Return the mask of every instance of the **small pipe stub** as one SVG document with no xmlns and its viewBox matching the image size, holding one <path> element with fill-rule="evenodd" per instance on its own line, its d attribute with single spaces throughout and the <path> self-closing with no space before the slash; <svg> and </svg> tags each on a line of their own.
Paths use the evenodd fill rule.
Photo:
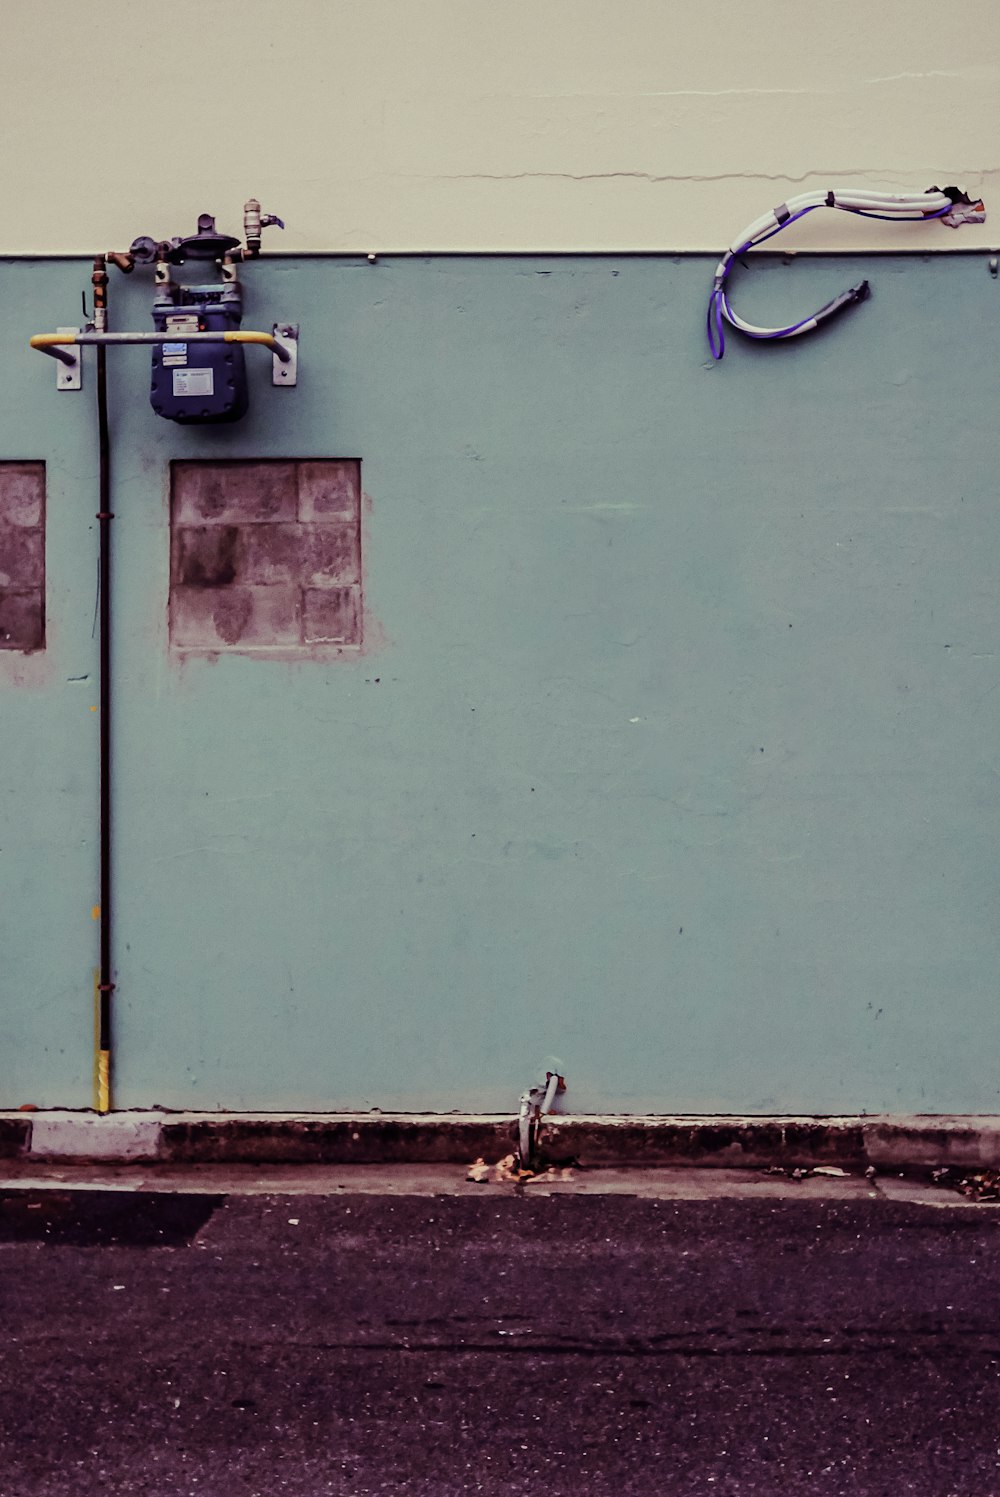
<svg viewBox="0 0 1000 1497">
<path fill-rule="evenodd" d="M 542 1118 L 551 1111 L 558 1092 L 566 1090 L 566 1083 L 562 1071 L 562 1063 L 557 1057 L 549 1056 L 542 1063 L 542 1079 L 523 1093 L 520 1099 L 518 1118 L 518 1149 L 519 1169 L 533 1174 L 539 1166 L 538 1145 Z"/>
</svg>

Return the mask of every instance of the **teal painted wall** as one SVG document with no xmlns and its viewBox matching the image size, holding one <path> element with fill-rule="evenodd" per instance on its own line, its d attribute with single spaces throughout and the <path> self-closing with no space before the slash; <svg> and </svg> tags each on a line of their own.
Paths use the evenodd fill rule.
<svg viewBox="0 0 1000 1497">
<path fill-rule="evenodd" d="M 998 383 L 988 330 L 1000 291 L 980 257 L 766 261 L 736 289 L 742 310 L 786 318 L 869 274 L 875 297 L 821 338 L 769 349 L 733 342 L 723 365 L 709 367 L 702 338 L 710 259 L 601 257 L 265 261 L 247 270 L 247 325 L 302 324 L 300 388 L 273 391 L 267 357 L 254 360 L 253 410 L 236 428 L 181 430 L 149 411 L 146 351 L 112 354 L 116 529 L 117 1105 L 124 1107 L 511 1109 L 545 1053 L 563 1057 L 573 1111 L 996 1111 L 999 689 L 995 595 L 1000 532 L 996 469 Z M 92 364 L 84 396 L 56 395 L 52 363 L 26 351 L 29 334 L 76 320 L 84 262 L 0 265 L 6 353 L 0 371 L 0 455 L 48 462 L 50 647 L 43 660 L 0 659 L 0 865 L 6 890 L 0 1103 L 89 1104 L 96 883 L 95 483 Z M 357 456 L 363 461 L 368 652 L 335 662 L 171 658 L 166 634 L 170 458 Z M 146 325 L 148 285 L 113 280 L 113 326 Z"/>
</svg>

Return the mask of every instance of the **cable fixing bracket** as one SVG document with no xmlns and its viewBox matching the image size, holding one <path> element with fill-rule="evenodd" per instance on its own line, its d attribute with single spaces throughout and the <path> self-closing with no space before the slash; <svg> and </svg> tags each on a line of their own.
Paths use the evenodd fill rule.
<svg viewBox="0 0 1000 1497">
<path fill-rule="evenodd" d="M 282 358 L 279 353 L 275 353 L 272 360 L 272 384 L 276 386 L 295 386 L 297 382 L 297 360 L 299 333 L 299 324 L 275 323 L 273 327 L 273 336 L 276 343 L 285 351 L 286 357 Z"/>
<path fill-rule="evenodd" d="M 57 391 L 80 391 L 82 387 L 82 353 L 76 345 L 60 346 L 56 357 L 58 361 L 56 367 L 56 383 Z M 76 334 L 81 330 L 76 327 L 62 327 L 57 329 L 58 334 Z"/>
</svg>

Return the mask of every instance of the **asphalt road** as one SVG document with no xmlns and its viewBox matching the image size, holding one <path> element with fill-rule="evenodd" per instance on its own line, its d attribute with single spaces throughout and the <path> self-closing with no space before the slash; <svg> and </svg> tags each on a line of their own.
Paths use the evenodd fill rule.
<svg viewBox="0 0 1000 1497">
<path fill-rule="evenodd" d="M 1000 1220 L 996 1208 L 937 1207 L 880 1199 L 649 1200 L 617 1195 L 582 1197 L 230 1196 L 0 1190 L 0 1494 L 4 1497 L 141 1497 L 408 1494 L 699 1494 L 867 1494 L 978 1497 L 1000 1494 Z"/>
</svg>

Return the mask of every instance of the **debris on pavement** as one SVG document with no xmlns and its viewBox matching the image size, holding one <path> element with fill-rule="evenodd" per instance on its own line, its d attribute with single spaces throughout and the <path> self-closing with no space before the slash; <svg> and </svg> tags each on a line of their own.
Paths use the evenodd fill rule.
<svg viewBox="0 0 1000 1497">
<path fill-rule="evenodd" d="M 537 1169 L 521 1169 L 517 1156 L 512 1152 L 491 1166 L 480 1156 L 468 1167 L 466 1178 L 467 1182 L 476 1183 L 525 1185 L 537 1180 L 554 1181 L 572 1181 L 575 1177 L 575 1168 L 579 1166 L 577 1160 L 569 1159 L 540 1164 Z"/>
<path fill-rule="evenodd" d="M 981 1170 L 973 1172 L 961 1171 L 953 1167 L 943 1167 L 932 1171 L 931 1177 L 934 1183 L 944 1188 L 953 1190 L 975 1201 L 1000 1201 L 1000 1170 L 992 1169 Z"/>
<path fill-rule="evenodd" d="M 489 1183 L 496 1184 L 517 1181 L 518 1173 L 515 1154 L 510 1153 L 494 1164 L 490 1165 L 482 1157 L 478 1157 L 468 1169 L 465 1180 L 474 1183 Z"/>
<path fill-rule="evenodd" d="M 842 1178 L 851 1178 L 851 1173 L 837 1166 L 827 1165 L 822 1165 L 807 1167 L 794 1167 L 778 1165 L 773 1165 L 764 1169 L 763 1173 L 767 1175 L 779 1175 L 797 1181 L 814 1176 L 826 1176 Z M 867 1178 L 872 1178 L 874 1170 L 870 1173 L 866 1171 Z"/>
</svg>

